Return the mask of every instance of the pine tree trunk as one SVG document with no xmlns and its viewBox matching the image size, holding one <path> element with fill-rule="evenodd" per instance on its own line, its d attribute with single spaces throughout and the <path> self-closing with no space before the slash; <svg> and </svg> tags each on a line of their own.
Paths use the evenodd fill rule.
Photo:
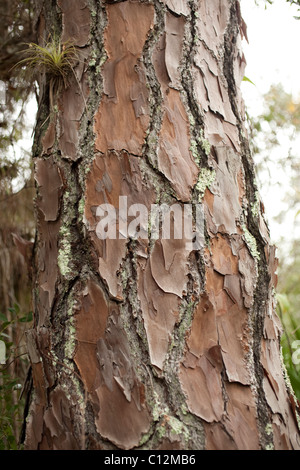
<svg viewBox="0 0 300 470">
<path fill-rule="evenodd" d="M 80 55 L 64 86 L 51 87 L 51 80 L 41 74 L 40 87 L 41 93 L 34 148 L 37 230 L 35 249 L 35 326 L 27 335 L 34 387 L 30 395 L 25 434 L 25 449 L 300 449 L 297 404 L 283 368 L 280 350 L 280 326 L 275 310 L 276 260 L 256 187 L 254 169 L 244 125 L 244 113 L 240 87 L 246 65 L 240 44 L 246 29 L 236 0 L 86 1 L 58 0 L 50 2 L 39 2 L 37 29 L 41 41 L 55 33 L 61 35 L 61 43 L 72 41 Z M 149 222 L 138 216 L 137 208 L 169 207 L 174 204 L 182 215 L 184 207 L 192 208 L 194 230 L 202 231 L 197 245 L 186 236 L 151 237 Z M 100 210 L 105 203 L 119 214 L 128 213 L 128 220 L 112 220 L 109 230 L 118 237 L 101 237 Z M 174 213 L 170 223 L 174 231 L 178 224 Z M 197 206 L 200 216 L 199 221 L 194 213 Z"/>
</svg>

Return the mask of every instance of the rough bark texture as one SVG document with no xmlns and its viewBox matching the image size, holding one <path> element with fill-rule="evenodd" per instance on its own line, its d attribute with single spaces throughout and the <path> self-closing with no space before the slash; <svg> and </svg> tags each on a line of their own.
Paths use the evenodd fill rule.
<svg viewBox="0 0 300 470">
<path fill-rule="evenodd" d="M 276 281 L 276 260 L 256 188 L 254 170 L 245 131 L 243 103 L 239 88 L 246 66 L 240 43 L 246 29 L 236 0 L 190 0 L 138 1 L 54 0 L 50 2 L 38 2 L 38 31 L 41 38 L 54 31 L 60 32 L 62 41 L 71 40 L 78 48 L 80 59 L 69 79 L 69 86 L 55 97 L 55 108 L 47 121 L 49 94 L 46 78 L 41 78 L 41 96 L 34 151 L 37 188 L 36 208 L 38 227 L 35 249 L 35 326 L 27 335 L 34 387 L 30 395 L 25 437 L 25 449 L 300 449 L 297 405 L 283 368 L 279 346 L 280 326 L 275 311 L 273 292 Z M 98 205 L 106 202 L 118 208 L 119 196 L 128 196 L 128 206 L 139 202 L 149 208 L 154 203 L 201 203 L 205 213 L 205 245 L 199 250 L 188 249 L 184 239 L 99 239 L 96 233 Z"/>
</svg>

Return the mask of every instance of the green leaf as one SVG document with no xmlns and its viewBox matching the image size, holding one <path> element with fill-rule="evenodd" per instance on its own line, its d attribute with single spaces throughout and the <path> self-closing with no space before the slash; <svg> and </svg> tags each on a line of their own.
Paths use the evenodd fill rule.
<svg viewBox="0 0 300 470">
<path fill-rule="evenodd" d="M 5 322 L 3 322 L 1 326 L 1 332 L 2 332 L 12 323 L 14 322 L 8 321 Z"/>
<path fill-rule="evenodd" d="M 286 294 L 281 294 L 277 293 L 276 296 L 276 298 L 280 306 L 282 313 L 284 313 L 289 312 L 290 308 L 290 304 L 288 298 Z"/>
<path fill-rule="evenodd" d="M 6 345 L 4 341 L 0 340 L 0 364 L 2 364 L 2 365 L 6 363 Z"/>
<path fill-rule="evenodd" d="M 5 334 L 2 330 L 2 332 L 0 332 L 0 337 L 4 337 L 10 339 L 10 335 L 6 333 Z"/>
<path fill-rule="evenodd" d="M 16 302 L 13 307 L 8 308 L 8 309 L 11 313 L 16 315 L 20 312 L 20 308 L 18 304 Z"/>
<path fill-rule="evenodd" d="M 32 321 L 33 317 L 33 312 L 31 311 L 29 312 L 24 316 L 19 319 L 19 321 L 25 323 L 23 322 L 28 322 Z"/>
<path fill-rule="evenodd" d="M 3 322 L 7 322 L 8 321 L 6 316 L 2 313 L 0 311 L 0 321 Z"/>
<path fill-rule="evenodd" d="M 242 80 L 243 81 L 248 82 L 255 86 L 256 86 L 254 82 L 249 79 L 248 77 L 244 76 Z"/>
</svg>

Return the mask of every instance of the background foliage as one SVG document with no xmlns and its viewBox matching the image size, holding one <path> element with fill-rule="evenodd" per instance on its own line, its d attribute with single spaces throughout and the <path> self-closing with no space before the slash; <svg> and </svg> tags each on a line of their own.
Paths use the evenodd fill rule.
<svg viewBox="0 0 300 470">
<path fill-rule="evenodd" d="M 26 352 L 24 333 L 30 326 L 31 316 L 31 287 L 25 259 L 17 249 L 12 234 L 23 238 L 26 242 L 34 239 L 34 225 L 33 206 L 34 188 L 30 156 L 23 139 L 33 130 L 27 128 L 26 106 L 36 94 L 34 82 L 23 75 L 14 67 L 20 59 L 20 52 L 26 43 L 35 40 L 34 27 L 34 0 L 1 0 L 0 5 L 1 26 L 0 31 L 0 208 L 0 372 L 0 449 L 17 449 L 23 415 L 24 401 L 21 397 L 21 391 L 28 369 L 28 358 Z"/>
<path fill-rule="evenodd" d="M 254 158 L 257 164 L 258 177 L 261 185 L 274 185 L 274 174 L 268 172 L 271 163 L 276 164 L 276 168 L 282 177 L 281 181 L 276 183 L 288 210 L 279 211 L 276 218 L 278 223 L 285 224 L 287 215 L 293 214 L 295 228 L 300 222 L 300 191 L 299 187 L 300 171 L 300 154 L 299 150 L 300 128 L 300 97 L 296 98 L 286 92 L 281 84 L 273 84 L 263 98 L 264 102 L 264 112 L 256 118 L 249 117 L 250 141 Z M 277 298 L 278 302 L 277 310 L 283 326 L 282 343 L 283 358 L 297 398 L 300 400 L 300 245 L 298 236 L 294 240 L 289 232 L 287 237 L 278 241 L 279 255 Z M 289 144 L 284 152 L 283 141 Z"/>
<path fill-rule="evenodd" d="M 2 348 L 0 355 L 0 370 L 1 374 L 0 391 L 0 450 L 13 450 L 18 449 L 18 440 L 23 419 L 23 411 L 25 403 L 22 392 L 24 380 L 28 369 L 28 363 L 26 347 L 24 339 L 25 330 L 32 319 L 32 312 L 29 312 L 25 315 L 21 314 L 19 305 L 15 304 L 13 308 L 8 308 L 8 315 L 0 314 L 0 341 L 1 345 L 5 345 L 5 349 Z"/>
</svg>

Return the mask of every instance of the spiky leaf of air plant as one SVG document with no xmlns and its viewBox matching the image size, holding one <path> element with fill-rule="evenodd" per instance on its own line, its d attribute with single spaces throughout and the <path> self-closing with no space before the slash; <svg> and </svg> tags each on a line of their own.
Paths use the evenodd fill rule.
<svg viewBox="0 0 300 470">
<path fill-rule="evenodd" d="M 60 43 L 60 41 L 55 38 L 52 39 L 43 46 L 33 43 L 29 43 L 24 51 L 22 51 L 25 57 L 17 63 L 17 67 L 24 67 L 34 75 L 38 73 L 44 73 L 49 76 L 50 79 L 62 79 L 65 86 L 67 85 L 67 76 L 73 71 L 73 67 L 78 57 L 77 51 L 75 47 L 72 43 Z"/>
</svg>

